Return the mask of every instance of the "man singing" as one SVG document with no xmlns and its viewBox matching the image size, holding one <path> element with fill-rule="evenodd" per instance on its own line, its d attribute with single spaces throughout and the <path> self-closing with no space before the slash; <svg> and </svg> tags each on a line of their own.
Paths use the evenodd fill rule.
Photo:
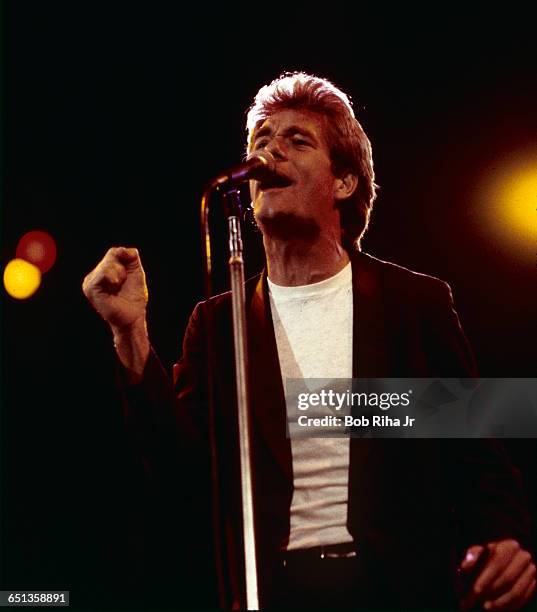
<svg viewBox="0 0 537 612">
<path fill-rule="evenodd" d="M 267 607 L 444 608 L 475 605 L 492 610 L 517 610 L 527 603 L 535 591 L 535 567 L 529 549 L 528 521 L 517 473 L 495 440 L 450 440 L 354 438 L 288 439 L 284 385 L 287 378 L 469 377 L 476 374 L 472 355 L 453 306 L 450 289 L 444 282 L 371 257 L 360 250 L 360 242 L 368 224 L 376 191 L 370 142 L 356 118 L 347 95 L 327 80 L 302 73 L 286 74 L 260 89 L 248 114 L 248 152 L 268 150 L 277 162 L 275 172 L 249 184 L 255 219 L 262 234 L 266 261 L 264 273 L 245 282 L 249 346 L 255 524 L 261 605 Z M 139 254 L 135 248 L 113 247 L 84 281 L 84 294 L 110 326 L 127 385 L 128 418 L 139 439 L 147 464 L 157 470 L 162 445 L 172 445 L 198 468 L 196 479 L 219 479 L 212 488 L 222 603 L 226 608 L 244 605 L 241 515 L 230 293 L 219 295 L 197 305 L 190 320 L 172 385 L 151 347 L 146 326 L 147 289 Z M 217 447 L 208 466 L 213 431 Z M 212 423 L 208 416 L 211 397 L 215 407 Z"/>
</svg>

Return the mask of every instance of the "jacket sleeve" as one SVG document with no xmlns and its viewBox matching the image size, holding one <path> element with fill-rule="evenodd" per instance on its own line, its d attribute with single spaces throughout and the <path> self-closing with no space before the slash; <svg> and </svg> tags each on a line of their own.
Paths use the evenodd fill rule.
<svg viewBox="0 0 537 612">
<path fill-rule="evenodd" d="M 459 533 L 461 551 L 474 544 L 485 543 L 505 539 L 515 539 L 527 550 L 532 550 L 531 526 L 524 486 L 521 474 L 509 455 L 501 439 L 483 438 L 471 439 L 443 440 L 450 446 L 452 472 L 450 477 L 454 492 L 455 510 Z M 429 341 L 434 348 L 431 352 L 436 360 L 435 370 L 448 373 L 442 376 L 477 377 L 478 371 L 470 345 L 461 326 L 454 304 L 450 287 L 445 282 L 436 282 L 435 287 L 436 294 L 432 303 Z"/>
<path fill-rule="evenodd" d="M 206 417 L 207 411 L 205 373 L 205 343 L 200 303 L 191 315 L 185 334 L 181 358 L 174 367 L 174 385 L 152 346 L 144 371 L 142 381 L 135 385 L 126 385 L 124 376 L 120 373 L 120 385 L 122 393 L 124 418 L 130 435 L 135 445 L 142 455 L 146 469 L 150 471 L 169 470 L 169 465 L 179 461 L 181 465 L 203 465 L 206 469 L 209 459 L 206 441 Z"/>
<path fill-rule="evenodd" d="M 157 505 L 152 511 L 149 543 L 156 548 L 159 558 L 151 560 L 152 570 L 161 573 L 173 580 L 185 608 L 216 609 L 218 598 L 213 515 L 215 508 L 211 476 L 211 457 L 206 428 L 207 416 L 205 364 L 205 335 L 201 304 L 198 305 L 191 316 L 185 333 L 181 358 L 174 368 L 175 386 L 152 347 L 140 384 L 134 385 L 122 385 L 124 416 L 128 432 L 137 455 L 141 456 L 151 492 L 149 503 Z M 204 577 L 203 586 L 200 590 L 200 576 Z M 152 539 L 157 533 L 157 542 Z M 153 524 L 156 519 L 158 527 Z"/>
<path fill-rule="evenodd" d="M 453 300 L 451 289 L 447 283 L 435 279 L 430 286 L 430 297 L 424 317 L 427 327 L 425 340 L 430 361 L 430 368 L 437 376 L 446 377 L 478 377 L 478 372 L 473 352 L 461 325 Z"/>
<path fill-rule="evenodd" d="M 520 472 L 511 459 L 501 441 L 494 439 L 443 440 L 450 444 L 450 452 L 456 454 L 452 461 L 450 478 L 453 491 L 455 516 L 458 528 L 459 544 L 462 553 L 468 546 L 506 539 L 516 539 L 525 550 L 532 551 L 533 546 L 530 519 L 525 491 Z"/>
</svg>

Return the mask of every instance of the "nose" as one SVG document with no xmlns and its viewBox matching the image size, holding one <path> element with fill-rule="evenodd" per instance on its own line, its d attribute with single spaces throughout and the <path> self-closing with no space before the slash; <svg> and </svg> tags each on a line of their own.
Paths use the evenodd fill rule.
<svg viewBox="0 0 537 612">
<path fill-rule="evenodd" d="M 265 147 L 274 157 L 277 161 L 280 160 L 286 159 L 287 153 L 285 145 L 284 138 L 280 136 L 273 136 L 270 140 Z"/>
</svg>

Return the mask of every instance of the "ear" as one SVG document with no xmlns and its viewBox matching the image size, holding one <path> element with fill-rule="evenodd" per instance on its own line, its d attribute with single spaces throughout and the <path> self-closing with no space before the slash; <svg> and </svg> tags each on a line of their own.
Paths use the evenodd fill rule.
<svg viewBox="0 0 537 612">
<path fill-rule="evenodd" d="M 358 177 L 354 174 L 348 173 L 343 176 L 339 178 L 336 178 L 334 185 L 334 197 L 336 201 L 340 201 L 349 198 L 355 191 L 358 185 Z"/>
</svg>

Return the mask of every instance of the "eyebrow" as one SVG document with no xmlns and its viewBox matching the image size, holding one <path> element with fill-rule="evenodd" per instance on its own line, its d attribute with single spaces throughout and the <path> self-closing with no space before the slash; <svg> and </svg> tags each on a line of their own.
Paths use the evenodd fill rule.
<svg viewBox="0 0 537 612">
<path fill-rule="evenodd" d="M 296 125 L 291 125 L 286 128 L 283 134 L 286 138 L 287 137 L 298 134 L 305 136 L 315 142 L 318 142 L 318 140 L 313 132 L 302 126 Z M 265 126 L 260 129 L 254 136 L 254 142 L 261 138 L 272 134 L 273 130 L 271 126 Z"/>
</svg>

